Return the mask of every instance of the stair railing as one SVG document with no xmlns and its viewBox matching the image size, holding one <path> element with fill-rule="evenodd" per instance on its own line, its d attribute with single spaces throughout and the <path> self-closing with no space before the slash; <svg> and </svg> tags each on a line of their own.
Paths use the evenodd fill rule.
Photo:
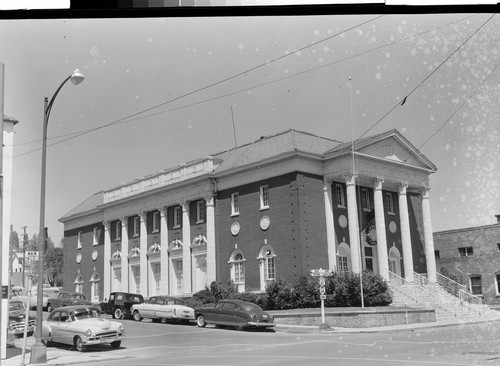
<svg viewBox="0 0 500 366">
<path fill-rule="evenodd" d="M 421 274 L 414 272 L 414 276 L 416 283 L 420 283 L 437 297 L 441 303 L 453 303 L 460 307 L 463 313 L 464 308 L 472 312 L 476 312 L 480 315 L 482 315 L 482 311 L 481 306 L 482 302 L 481 298 L 471 294 L 467 291 L 464 290 L 459 286 L 466 287 L 440 274 L 439 277 L 443 283 L 452 284 L 452 287 L 457 288 L 457 294 L 455 295 L 445 288 L 439 282 L 434 285 L 436 286 L 428 286 L 432 284 L 426 277 Z"/>
<path fill-rule="evenodd" d="M 438 272 L 436 274 L 437 283 L 443 287 L 446 291 L 453 295 L 457 297 L 459 297 L 460 290 L 462 290 L 466 292 L 469 292 L 466 286 L 455 281 L 450 278 L 445 276 Z"/>
</svg>

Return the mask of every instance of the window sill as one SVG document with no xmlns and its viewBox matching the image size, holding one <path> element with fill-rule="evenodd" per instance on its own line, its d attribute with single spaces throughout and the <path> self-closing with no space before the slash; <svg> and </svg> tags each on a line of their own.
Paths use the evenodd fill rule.
<svg viewBox="0 0 500 366">
<path fill-rule="evenodd" d="M 260 207 L 260 211 L 268 210 L 269 208 L 269 206 L 263 206 L 265 207 Z"/>
</svg>

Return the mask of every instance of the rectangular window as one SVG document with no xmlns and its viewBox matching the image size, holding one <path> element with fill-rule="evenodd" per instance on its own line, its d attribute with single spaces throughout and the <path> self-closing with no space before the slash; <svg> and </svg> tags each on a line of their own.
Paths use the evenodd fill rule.
<svg viewBox="0 0 500 366">
<path fill-rule="evenodd" d="M 237 283 L 243 283 L 245 282 L 244 267 L 244 263 L 242 262 L 235 262 L 234 265 L 234 269 L 235 273 L 234 282 Z"/>
<path fill-rule="evenodd" d="M 482 280 L 480 275 L 475 275 L 470 277 L 470 289 L 472 294 L 475 295 L 482 295 Z"/>
<path fill-rule="evenodd" d="M 369 189 L 363 188 L 361 190 L 361 202 L 363 210 L 367 211 L 371 211 L 371 206 L 372 208 L 371 202 Z"/>
<path fill-rule="evenodd" d="M 77 235 L 77 249 L 81 249 L 82 247 L 82 233 L 80 230 Z"/>
<path fill-rule="evenodd" d="M 182 211 L 181 206 L 176 206 L 174 207 L 173 222 L 173 227 L 176 228 L 180 228 L 182 224 Z"/>
<path fill-rule="evenodd" d="M 267 257 L 265 263 L 265 277 L 266 281 L 270 281 L 275 280 L 276 277 L 274 276 L 276 275 L 275 270 L 275 258 L 273 257 Z"/>
<path fill-rule="evenodd" d="M 138 216 L 134 216 L 133 221 L 133 237 L 138 237 L 140 234 L 140 217 Z"/>
<path fill-rule="evenodd" d="M 338 256 L 337 262 L 338 266 L 338 271 L 341 272 L 347 272 L 348 270 L 348 258 L 345 256 Z"/>
<path fill-rule="evenodd" d="M 205 200 L 200 200 L 196 202 L 196 223 L 201 223 L 205 222 Z"/>
<path fill-rule="evenodd" d="M 459 256 L 462 257 L 469 256 L 473 255 L 473 247 L 469 246 L 470 247 L 462 247 L 458 248 Z"/>
<path fill-rule="evenodd" d="M 345 196 L 344 189 L 343 185 L 339 184 L 336 184 L 336 196 L 337 206 L 340 207 L 345 208 Z"/>
<path fill-rule="evenodd" d="M 373 248 L 371 247 L 366 247 L 364 248 L 365 256 L 365 269 L 371 271 L 373 271 Z"/>
<path fill-rule="evenodd" d="M 393 194 L 390 192 L 385 192 L 384 196 L 386 209 L 389 214 L 395 214 L 394 201 Z"/>
<path fill-rule="evenodd" d="M 99 228 L 95 227 L 93 229 L 93 246 L 98 245 L 98 229 Z"/>
<path fill-rule="evenodd" d="M 269 192 L 267 184 L 262 186 L 260 186 L 260 209 L 268 209 L 269 207 Z"/>
<path fill-rule="evenodd" d="M 121 240 L 121 232 L 122 228 L 121 225 L 121 221 L 116 221 L 114 226 L 115 230 L 114 232 L 115 236 L 115 241 L 117 241 Z"/>
<path fill-rule="evenodd" d="M 496 290 L 496 294 L 499 295 L 500 295 L 500 274 L 496 274 L 495 276 Z"/>
<path fill-rule="evenodd" d="M 439 259 L 440 257 L 440 251 L 438 250 L 436 250 L 434 251 L 435 259 Z"/>
<path fill-rule="evenodd" d="M 155 233 L 160 231 L 160 212 L 156 211 L 152 213 L 152 232 Z"/>
<path fill-rule="evenodd" d="M 500 253 L 500 243 L 497 243 L 497 248 Z"/>
<path fill-rule="evenodd" d="M 234 216 L 239 215 L 239 193 L 237 192 L 231 194 L 231 215 Z"/>
</svg>

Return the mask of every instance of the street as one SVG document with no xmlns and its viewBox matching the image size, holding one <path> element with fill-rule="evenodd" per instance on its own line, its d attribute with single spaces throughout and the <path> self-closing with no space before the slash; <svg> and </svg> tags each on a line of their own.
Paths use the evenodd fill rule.
<svg viewBox="0 0 500 366">
<path fill-rule="evenodd" d="M 330 364 L 353 365 L 500 365 L 500 322 L 490 322 L 434 328 L 367 333 L 321 333 L 317 330 L 297 331 L 279 328 L 268 331 L 240 331 L 228 328 L 217 328 L 210 326 L 199 328 L 194 325 L 168 324 L 152 323 L 148 321 L 137 322 L 130 320 L 123 320 L 126 330 L 127 337 L 119 350 L 112 350 L 108 347 L 98 347 L 86 352 L 95 354 L 96 360 L 91 364 L 104 365 L 237 365 L 323 365 Z M 109 356 L 114 359 L 98 361 Z"/>
</svg>

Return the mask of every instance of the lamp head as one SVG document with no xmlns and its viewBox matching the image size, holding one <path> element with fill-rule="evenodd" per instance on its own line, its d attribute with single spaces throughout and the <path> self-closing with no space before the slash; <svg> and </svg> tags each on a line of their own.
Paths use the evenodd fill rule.
<svg viewBox="0 0 500 366">
<path fill-rule="evenodd" d="M 70 80 L 71 78 L 71 81 L 74 85 L 78 85 L 83 82 L 85 77 L 84 76 L 82 73 L 80 73 L 79 69 L 76 69 L 72 74 Z"/>
</svg>

